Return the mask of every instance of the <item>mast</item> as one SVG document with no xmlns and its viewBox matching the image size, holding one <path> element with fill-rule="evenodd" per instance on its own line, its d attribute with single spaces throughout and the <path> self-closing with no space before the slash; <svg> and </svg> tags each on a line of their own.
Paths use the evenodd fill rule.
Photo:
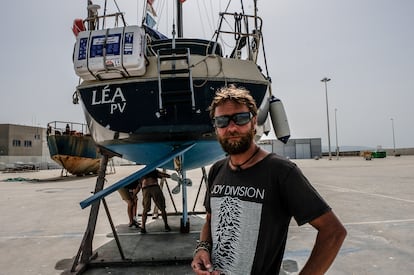
<svg viewBox="0 0 414 275">
<path fill-rule="evenodd" d="M 177 8 L 177 25 L 178 37 L 181 38 L 183 37 L 183 25 L 182 8 L 182 4 L 181 0 L 176 0 Z"/>
<path fill-rule="evenodd" d="M 252 38 L 253 39 L 252 52 L 252 60 L 255 62 L 257 62 L 259 51 L 260 44 L 261 38 L 262 37 L 261 28 L 259 28 L 257 10 L 257 0 L 254 0 L 254 24 L 255 24 L 253 32 L 254 32 L 254 34 Z M 265 61 L 266 63 L 266 58 Z"/>
<path fill-rule="evenodd" d="M 255 22 L 254 20 L 255 24 L 255 30 L 259 29 L 258 28 L 258 24 L 257 20 L 258 22 L 257 15 L 257 0 L 254 0 L 254 14 Z"/>
</svg>

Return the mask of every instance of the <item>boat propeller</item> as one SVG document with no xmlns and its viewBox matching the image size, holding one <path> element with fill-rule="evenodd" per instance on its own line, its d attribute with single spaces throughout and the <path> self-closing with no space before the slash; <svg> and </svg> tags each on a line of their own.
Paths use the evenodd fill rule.
<svg viewBox="0 0 414 275">
<path fill-rule="evenodd" d="M 174 194 L 178 194 L 180 191 L 182 183 L 183 184 L 185 184 L 187 186 L 192 186 L 192 182 L 191 179 L 187 178 L 184 179 L 177 175 L 179 174 L 176 173 L 172 173 L 170 177 L 172 180 L 177 182 L 178 184 L 173 188 L 171 192 Z"/>
</svg>

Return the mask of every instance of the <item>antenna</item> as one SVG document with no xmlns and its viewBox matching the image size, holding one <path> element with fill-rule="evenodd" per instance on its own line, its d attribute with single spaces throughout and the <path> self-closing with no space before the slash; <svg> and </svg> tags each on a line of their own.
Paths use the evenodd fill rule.
<svg viewBox="0 0 414 275">
<path fill-rule="evenodd" d="M 98 9 L 100 9 L 100 6 L 96 4 L 93 4 L 92 1 L 88 1 L 87 12 L 88 10 L 88 29 L 91 30 L 95 30 L 97 21 L 96 23 L 98 13 Z"/>
<path fill-rule="evenodd" d="M 88 10 L 89 11 L 93 13 L 93 14 L 97 14 L 98 9 L 102 8 L 99 6 L 101 5 L 95 4 L 89 4 L 87 8 Z"/>
</svg>

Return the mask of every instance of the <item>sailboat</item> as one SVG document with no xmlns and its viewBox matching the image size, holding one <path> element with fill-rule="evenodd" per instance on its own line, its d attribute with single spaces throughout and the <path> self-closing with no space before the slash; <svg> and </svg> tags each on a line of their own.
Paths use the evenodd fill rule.
<svg viewBox="0 0 414 275">
<path fill-rule="evenodd" d="M 262 25 L 263 21 L 257 14 L 257 0 L 250 0 L 253 12 L 248 15 L 241 0 L 239 10 L 229 11 L 229 4 L 224 12 L 220 12 L 216 29 L 211 35 L 211 39 L 184 37 L 184 25 L 191 27 L 191 22 L 183 23 L 183 13 L 186 2 L 182 0 L 176 0 L 174 7 L 175 12 L 172 30 L 170 38 L 156 28 L 154 0 L 144 0 L 145 13 L 141 25 L 128 25 L 122 12 L 107 13 L 107 1 L 104 2 L 105 7 L 100 14 L 100 6 L 89 0 L 87 8 L 88 14 L 87 19 L 75 19 L 73 27 L 73 31 L 76 36 L 73 58 L 74 70 L 81 80 L 74 94 L 74 102 L 81 102 L 92 138 L 99 147 L 136 163 L 146 165 L 143 169 L 95 194 L 80 203 L 83 208 L 137 179 L 156 168 L 175 169 L 185 183 L 185 171 L 206 166 L 223 157 L 224 153 L 216 138 L 215 130 L 209 115 L 209 106 L 217 90 L 222 87 L 231 84 L 248 89 L 258 105 L 258 121 L 257 138 L 271 130 L 271 121 L 277 137 L 285 143 L 290 135 L 285 112 L 280 100 L 273 95 L 264 52 Z M 182 226 L 186 227 L 186 184 L 182 184 L 183 204 L 183 222 Z M 115 25 L 108 27 L 110 20 Z M 264 72 L 260 65 L 261 61 L 264 65 Z M 159 1 L 167 4 L 173 1 Z"/>
<path fill-rule="evenodd" d="M 82 209 L 91 205 L 91 212 L 87 229 L 71 270 L 90 261 L 92 254 L 92 241 L 99 209 L 99 202 L 103 203 L 108 212 L 104 197 L 147 174 L 156 168 L 171 169 L 177 171 L 182 195 L 182 214 L 180 232 L 189 233 L 186 189 L 191 181 L 186 178 L 186 171 L 201 167 L 204 175 L 204 168 L 225 155 L 217 139 L 209 113 L 209 106 L 217 90 L 230 84 L 248 89 L 258 105 L 257 139 L 272 129 L 282 142 L 287 142 L 290 135 L 286 114 L 282 102 L 272 93 L 271 80 L 268 71 L 262 29 L 262 20 L 257 13 L 257 0 L 237 0 L 237 6 L 230 0 L 218 17 L 216 26 L 209 38 L 184 36 L 185 28 L 193 30 L 195 22 L 184 22 L 184 14 L 195 12 L 186 9 L 186 5 L 195 0 L 144 0 L 141 24 L 129 25 L 115 1 L 116 12 L 108 12 L 106 0 L 103 7 L 87 0 L 87 18 L 74 20 L 73 29 L 76 39 L 73 55 L 74 70 L 81 80 L 73 96 L 74 102 L 80 102 L 92 137 L 103 154 L 94 194 L 80 203 Z M 106 155 L 116 155 L 145 166 L 139 170 L 104 189 Z M 171 35 L 160 30 L 156 14 L 165 17 L 164 10 L 173 11 Z M 163 4 L 172 4 L 173 8 L 163 8 Z M 216 1 L 202 1 L 212 6 Z M 116 230 L 112 227 L 113 235 L 117 238 Z M 203 11 L 207 15 L 211 11 Z"/>
<path fill-rule="evenodd" d="M 151 28 L 148 24 L 151 13 L 147 13 L 142 25 L 126 25 L 119 27 L 99 29 L 109 17 L 115 17 L 115 22 L 124 21 L 122 12 L 98 15 L 98 6 L 89 1 L 87 18 L 73 27 L 78 30 L 74 53 L 74 66 L 76 74 L 83 80 L 77 88 L 76 94 L 81 100 L 87 122 L 92 136 L 96 143 L 122 155 L 126 159 L 142 164 L 152 163 L 162 156 L 183 145 L 194 144 L 192 148 L 183 154 L 185 169 L 192 169 L 208 165 L 225 155 L 216 140 L 214 128 L 209 117 L 208 107 L 217 89 L 229 84 L 246 87 L 251 93 L 259 107 L 259 128 L 269 131 L 269 126 L 266 122 L 271 95 L 271 84 L 270 77 L 262 72 L 261 67 L 257 64 L 262 43 L 262 20 L 256 13 L 256 1 L 254 1 L 254 14 L 250 15 L 239 12 L 221 12 L 218 26 L 210 40 L 189 38 L 183 38 L 184 27 L 182 13 L 184 1 L 176 0 L 177 22 L 171 38 Z M 233 43 L 229 53 L 225 53 L 220 43 L 222 41 L 229 45 L 231 39 Z M 162 166 L 167 169 L 175 169 L 173 159 Z M 154 0 L 148 0 L 145 4 L 147 10 L 151 10 Z"/>
</svg>

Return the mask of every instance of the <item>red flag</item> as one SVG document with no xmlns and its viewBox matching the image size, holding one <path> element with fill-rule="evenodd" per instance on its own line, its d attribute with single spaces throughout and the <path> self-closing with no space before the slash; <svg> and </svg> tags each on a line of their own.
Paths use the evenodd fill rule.
<svg viewBox="0 0 414 275">
<path fill-rule="evenodd" d="M 187 0 L 180 0 L 181 3 L 183 3 Z"/>
</svg>

